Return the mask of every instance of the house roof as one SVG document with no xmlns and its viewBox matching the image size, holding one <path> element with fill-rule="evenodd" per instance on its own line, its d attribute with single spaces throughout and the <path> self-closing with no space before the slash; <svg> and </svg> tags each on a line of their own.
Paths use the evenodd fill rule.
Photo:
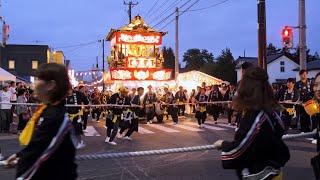
<svg viewBox="0 0 320 180">
<path fill-rule="evenodd" d="M 134 17 L 131 22 L 127 25 L 119 29 L 111 29 L 106 38 L 107 41 L 110 41 L 114 34 L 115 33 L 120 31 L 121 32 L 130 32 L 147 33 L 158 33 L 162 35 L 162 36 L 166 34 L 167 34 L 167 32 L 163 32 L 157 31 L 151 27 L 145 24 L 143 18 L 142 19 L 139 15 L 135 17 Z"/>
<path fill-rule="evenodd" d="M 258 66 L 258 58 L 256 57 L 243 57 L 239 56 L 239 58 L 235 61 L 237 65 L 236 68 L 236 69 L 240 69 L 241 67 L 239 63 L 242 62 L 247 62 L 253 64 L 254 66 Z M 267 64 L 268 64 L 283 56 L 285 56 L 291 60 L 295 63 L 297 63 L 293 61 L 293 60 L 288 57 L 283 53 L 275 53 L 277 54 L 272 54 L 267 56 Z"/>
<path fill-rule="evenodd" d="M 320 70 L 320 60 L 316 60 L 314 61 L 308 62 L 306 65 L 308 71 L 313 70 Z M 300 69 L 301 68 L 298 68 L 294 69 L 294 71 L 299 71 Z"/>
</svg>

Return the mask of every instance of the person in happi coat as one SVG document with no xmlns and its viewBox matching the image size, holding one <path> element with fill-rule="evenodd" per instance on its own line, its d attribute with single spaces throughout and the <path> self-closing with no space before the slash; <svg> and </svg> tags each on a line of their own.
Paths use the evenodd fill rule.
<svg viewBox="0 0 320 180">
<path fill-rule="evenodd" d="M 128 97 L 128 89 L 125 87 L 123 87 L 119 89 L 119 92 L 112 95 L 107 103 L 108 104 L 114 105 L 116 106 L 107 107 L 110 109 L 108 115 L 106 119 L 107 135 L 105 142 L 109 144 L 110 145 L 118 145 L 114 141 L 119 129 L 121 120 L 121 116 L 124 110 L 128 108 L 123 106 L 130 106 L 130 100 Z"/>
<path fill-rule="evenodd" d="M 300 78 L 300 80 L 294 84 L 295 88 L 299 90 L 300 96 L 300 101 L 304 103 L 313 98 L 313 91 L 311 87 L 311 81 L 308 77 L 308 71 L 306 70 L 300 70 L 299 74 Z M 303 107 L 298 105 L 297 108 L 297 112 L 299 116 L 301 129 L 302 132 L 310 132 L 310 124 L 311 126 L 310 116 L 308 115 Z"/>
<path fill-rule="evenodd" d="M 236 92 L 236 90 L 234 84 L 230 84 L 229 88 L 225 94 L 223 100 L 224 101 L 232 101 L 235 96 Z M 231 121 L 235 114 L 234 115 L 235 110 L 232 107 L 231 103 L 228 103 L 227 106 L 227 111 L 228 125 L 231 125 L 232 122 Z M 234 121 L 233 124 L 235 123 Z"/>
<path fill-rule="evenodd" d="M 285 124 L 285 134 L 287 134 L 290 126 L 291 125 L 291 121 L 294 115 L 295 108 L 295 105 L 291 104 L 285 104 L 288 103 L 296 102 L 299 100 L 300 96 L 299 90 L 295 88 L 294 87 L 294 79 L 292 78 L 288 78 L 287 83 L 287 87 L 280 90 L 280 91 L 278 95 L 278 101 L 284 102 L 283 107 L 285 108 L 282 112 L 282 113 L 281 117 Z"/>
<path fill-rule="evenodd" d="M 185 105 L 186 107 L 185 103 L 187 102 L 187 98 L 182 86 L 179 86 L 179 90 L 180 91 L 176 92 L 175 96 L 176 100 L 179 105 L 178 106 L 178 116 L 180 116 L 184 117 L 185 115 Z"/>
<path fill-rule="evenodd" d="M 208 100 L 209 104 L 208 104 L 210 112 L 209 113 L 214 116 L 213 117 L 215 124 L 217 124 L 217 120 L 219 116 L 221 109 L 221 105 L 219 104 L 212 103 L 212 102 L 221 101 L 222 99 L 222 95 L 220 91 L 219 90 L 218 85 L 213 85 L 212 90 L 209 95 Z M 211 105 L 210 103 L 211 102 Z"/>
<path fill-rule="evenodd" d="M 84 134 L 83 129 L 83 121 L 81 117 L 83 114 L 82 107 L 80 106 L 76 106 L 78 107 L 66 107 L 67 112 L 69 115 L 73 125 L 78 141 L 77 149 L 81 149 L 81 148 L 85 147 L 85 145 L 81 136 Z M 79 91 L 75 91 L 71 89 L 68 91 L 68 95 L 66 98 L 66 104 L 69 105 L 82 105 L 89 104 L 87 97 L 85 97 L 85 95 Z"/>
<path fill-rule="evenodd" d="M 207 113 L 206 106 L 207 108 L 208 97 L 204 94 L 206 93 L 206 89 L 204 88 L 202 88 L 200 92 L 195 98 L 196 108 L 196 112 L 195 117 L 198 121 L 198 126 L 199 128 L 203 128 L 205 127 L 204 124 L 207 117 Z"/>
<path fill-rule="evenodd" d="M 125 135 L 124 138 L 126 140 L 132 141 L 132 137 L 131 139 L 130 137 L 134 131 L 138 132 L 139 120 L 139 116 L 142 105 L 141 100 L 141 98 L 144 93 L 144 88 L 142 87 L 140 87 L 137 89 L 138 93 L 137 95 L 134 95 L 132 99 L 129 97 L 130 101 L 131 99 L 131 104 L 133 107 L 128 108 L 129 110 L 126 114 L 123 125 L 119 133 L 120 134 L 120 138 L 122 138 L 122 135 L 125 130 L 128 129 L 128 130 Z M 130 116 L 132 117 L 129 117 Z"/>
<path fill-rule="evenodd" d="M 155 104 L 158 100 L 156 93 L 155 94 L 152 90 L 152 86 L 150 84 L 148 87 L 148 91 L 145 95 L 143 99 L 143 106 L 145 107 L 145 111 L 147 119 L 147 124 L 152 124 L 152 120 L 154 119 L 155 113 Z"/>
<path fill-rule="evenodd" d="M 34 89 L 35 97 L 43 103 L 42 105 L 38 107 L 33 116 L 22 133 L 19 139 L 21 144 L 25 146 L 20 151 L 9 157 L 6 161 L 8 166 L 12 166 L 17 161 L 16 179 L 45 180 L 77 180 L 77 166 L 75 162 L 75 154 L 76 156 L 75 144 L 72 137 L 72 126 L 68 116 L 66 113 L 65 103 L 65 99 L 71 86 L 69 82 L 69 78 L 67 68 L 62 65 L 54 63 L 47 63 L 42 65 L 41 65 L 35 73 L 35 77 L 37 77 L 34 83 Z"/>
<path fill-rule="evenodd" d="M 243 75 L 238 90 L 238 96 L 233 100 L 234 108 L 242 112 L 239 124 L 239 129 L 235 134 L 234 139 L 230 141 L 224 140 L 219 140 L 214 143 L 215 148 L 222 151 L 222 164 L 225 169 L 235 169 L 239 179 L 245 179 L 250 177 L 253 179 L 271 179 L 274 177 L 281 177 L 281 168 L 284 167 L 290 158 L 289 149 L 283 141 L 282 138 L 284 131 L 284 125 L 280 117 L 275 110 L 279 106 L 268 80 L 268 75 L 266 71 L 259 67 L 249 67 Z"/>
<path fill-rule="evenodd" d="M 169 91 L 168 87 L 164 87 L 164 91 L 165 93 L 163 97 L 162 96 L 162 101 L 163 101 L 167 109 L 168 115 L 170 115 L 173 120 L 175 126 L 176 125 L 178 124 L 178 108 L 176 104 L 177 102 L 176 97 L 174 97 L 173 93 Z"/>
<path fill-rule="evenodd" d="M 101 105 L 101 95 L 98 88 L 95 88 L 93 94 L 91 96 L 91 100 L 93 105 Z M 92 117 L 93 121 L 96 117 L 96 122 L 100 123 L 100 116 L 102 111 L 102 107 L 100 106 L 95 106 L 94 108 L 93 106 Z"/>
</svg>

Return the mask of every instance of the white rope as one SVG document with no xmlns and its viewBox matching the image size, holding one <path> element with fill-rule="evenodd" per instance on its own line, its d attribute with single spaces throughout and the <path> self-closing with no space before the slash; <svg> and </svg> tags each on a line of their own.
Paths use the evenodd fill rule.
<svg viewBox="0 0 320 180">
<path fill-rule="evenodd" d="M 157 155 L 180 153 L 190 152 L 208 150 L 213 150 L 217 148 L 213 145 L 206 145 L 204 146 L 197 146 L 180 148 L 166 149 L 157 150 L 141 151 L 132 152 L 114 153 L 102 154 L 82 155 L 76 156 L 76 159 L 80 161 L 83 160 L 103 159 L 117 158 L 132 157 L 144 156 Z M 317 133 L 315 132 L 307 132 L 309 133 L 298 134 L 294 134 L 283 136 L 282 139 L 285 140 L 311 136 Z"/>
<path fill-rule="evenodd" d="M 130 152 L 114 153 L 100 154 L 82 155 L 76 156 L 76 160 L 80 161 L 87 160 L 108 159 L 115 158 L 136 157 L 144 156 L 159 155 L 170 154 L 179 153 L 194 152 L 196 151 L 213 150 L 217 148 L 213 145 L 206 145 L 202 146 L 197 146 L 180 148 L 166 149 L 157 150 L 141 151 Z M 281 138 L 284 140 L 293 139 L 297 138 L 308 137 L 316 134 L 316 132 L 307 132 L 309 133 L 296 134 L 286 135 Z M 5 161 L 0 161 L 0 166 L 6 166 L 8 163 L 4 160 Z"/>
</svg>

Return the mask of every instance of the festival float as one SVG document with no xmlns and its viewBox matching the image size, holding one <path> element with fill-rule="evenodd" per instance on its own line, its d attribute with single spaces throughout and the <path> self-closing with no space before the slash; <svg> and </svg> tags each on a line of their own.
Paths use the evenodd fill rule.
<svg viewBox="0 0 320 180">
<path fill-rule="evenodd" d="M 105 81 L 114 82 L 111 88 L 115 90 L 122 86 L 125 86 L 129 88 L 137 87 L 141 86 L 146 88 L 149 84 L 154 87 L 175 86 L 175 81 L 171 80 L 172 69 L 164 69 L 163 64 L 164 60 L 163 53 L 160 49 L 162 42 L 162 37 L 168 33 L 164 32 L 160 32 L 146 25 L 140 16 L 135 16 L 130 24 L 129 24 L 120 29 L 111 29 L 106 38 L 106 41 L 110 41 L 111 49 L 111 53 L 107 58 L 109 69 L 104 76 Z"/>
</svg>

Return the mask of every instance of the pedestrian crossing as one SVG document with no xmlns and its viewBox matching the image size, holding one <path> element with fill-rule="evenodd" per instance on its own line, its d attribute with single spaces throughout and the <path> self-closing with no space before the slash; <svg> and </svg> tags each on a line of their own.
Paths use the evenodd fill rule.
<svg viewBox="0 0 320 180">
<path fill-rule="evenodd" d="M 142 135 L 145 135 L 159 133 L 172 133 L 191 132 L 220 131 L 225 131 L 230 130 L 235 128 L 234 126 L 230 126 L 226 124 L 218 123 L 220 124 L 215 124 L 212 122 L 206 122 L 205 124 L 205 128 L 198 128 L 198 124 L 195 122 L 183 122 L 182 124 L 174 125 L 172 124 L 174 123 L 153 124 L 140 124 L 139 127 L 138 133 Z M 87 126 L 86 130 L 88 131 L 83 134 L 87 137 L 101 136 L 105 136 L 100 133 L 105 133 L 106 126 L 102 126 L 104 127 L 103 129 L 105 130 L 98 129 L 102 127 L 91 126 Z"/>
</svg>

